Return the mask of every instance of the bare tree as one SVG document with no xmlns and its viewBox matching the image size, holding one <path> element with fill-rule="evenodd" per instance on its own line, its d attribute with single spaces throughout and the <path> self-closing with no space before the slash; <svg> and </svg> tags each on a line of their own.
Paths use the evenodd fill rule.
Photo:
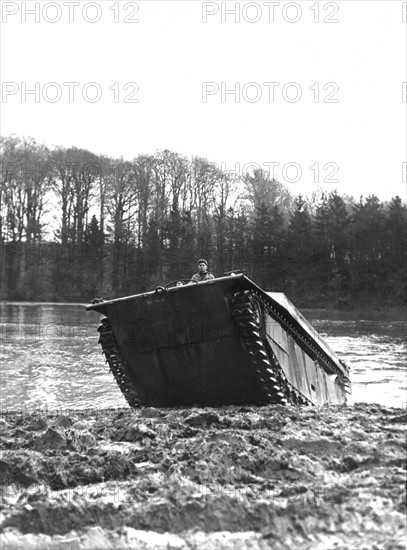
<svg viewBox="0 0 407 550">
<path fill-rule="evenodd" d="M 11 263 L 9 274 L 10 291 L 20 288 L 24 285 L 26 270 L 26 260 L 29 246 L 37 244 L 41 242 L 46 199 L 50 187 L 48 178 L 44 171 L 44 168 L 49 151 L 45 146 L 38 144 L 33 138 L 21 139 L 14 136 L 7 138 L 1 138 L 0 149 L 2 171 L 0 185 L 0 244 L 9 243 L 9 248 Z"/>
</svg>

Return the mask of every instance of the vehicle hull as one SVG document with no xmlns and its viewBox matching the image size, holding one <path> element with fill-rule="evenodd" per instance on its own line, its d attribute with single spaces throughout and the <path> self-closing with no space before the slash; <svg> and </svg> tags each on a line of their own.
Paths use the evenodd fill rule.
<svg viewBox="0 0 407 550">
<path fill-rule="evenodd" d="M 108 316 L 115 345 L 113 355 L 119 364 L 119 358 L 128 380 L 138 399 L 127 400 L 133 405 L 168 406 L 254 404 L 297 402 L 318 404 L 331 403 L 345 403 L 350 389 L 347 368 L 287 299 L 282 295 L 265 292 L 243 275 L 238 275 L 156 291 L 93 305 L 86 307 Z M 104 346 L 107 359 L 111 365 L 111 352 Z"/>
</svg>

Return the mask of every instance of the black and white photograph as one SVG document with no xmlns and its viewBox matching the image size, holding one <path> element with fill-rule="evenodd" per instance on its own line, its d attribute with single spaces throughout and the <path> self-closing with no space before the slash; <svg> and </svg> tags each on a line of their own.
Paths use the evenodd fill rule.
<svg viewBox="0 0 407 550">
<path fill-rule="evenodd" d="M 14 550 L 406 550 L 407 323 L 407 0 L 298 0 L 294 1 L 196 0 L 0 0 L 0 549 Z"/>
</svg>

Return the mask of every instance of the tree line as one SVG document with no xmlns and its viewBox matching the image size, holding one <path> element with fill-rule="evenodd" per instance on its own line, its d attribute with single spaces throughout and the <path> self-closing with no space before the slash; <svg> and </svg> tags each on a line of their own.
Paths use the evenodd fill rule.
<svg viewBox="0 0 407 550">
<path fill-rule="evenodd" d="M 196 260 L 204 256 L 208 261 L 212 272 L 218 277 L 227 271 L 240 269 L 263 288 L 283 292 L 298 306 L 403 305 L 406 301 L 406 269 L 407 209 L 397 195 L 388 202 L 382 202 L 374 195 L 356 199 L 333 191 L 293 197 L 287 188 L 260 168 L 237 176 L 226 172 L 205 158 L 197 157 L 188 158 L 170 150 L 159 151 L 152 155 L 139 155 L 131 162 L 94 154 L 84 149 L 59 147 L 51 149 L 35 141 L 13 137 L 1 138 L 0 229 L 0 300 L 87 301 L 96 296 L 112 298 L 146 291 L 173 280 L 189 278 L 196 270 Z"/>
</svg>

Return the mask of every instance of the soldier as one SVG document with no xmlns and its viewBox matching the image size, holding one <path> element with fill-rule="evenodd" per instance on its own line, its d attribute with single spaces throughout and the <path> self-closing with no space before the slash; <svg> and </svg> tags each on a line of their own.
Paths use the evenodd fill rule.
<svg viewBox="0 0 407 550">
<path fill-rule="evenodd" d="M 198 282 L 200 282 L 208 280 L 215 279 L 214 275 L 208 271 L 208 264 L 206 260 L 204 259 L 199 259 L 198 262 L 198 272 L 194 274 L 191 278 L 191 280 Z"/>
</svg>

